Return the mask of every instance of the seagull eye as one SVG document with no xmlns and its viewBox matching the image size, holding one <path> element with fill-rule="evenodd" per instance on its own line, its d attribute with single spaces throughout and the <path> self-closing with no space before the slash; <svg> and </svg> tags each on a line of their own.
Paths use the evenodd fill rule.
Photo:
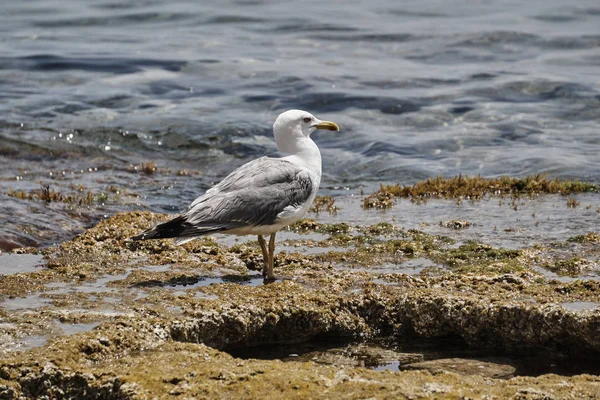
<svg viewBox="0 0 600 400">
<path fill-rule="evenodd" d="M 304 119 L 303 117 L 303 121 L 306 123 L 309 123 L 312 119 L 310 117 L 306 117 Z"/>
</svg>

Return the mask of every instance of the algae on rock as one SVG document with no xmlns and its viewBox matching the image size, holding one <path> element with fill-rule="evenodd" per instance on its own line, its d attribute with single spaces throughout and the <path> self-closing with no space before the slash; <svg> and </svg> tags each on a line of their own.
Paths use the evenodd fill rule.
<svg viewBox="0 0 600 400">
<path fill-rule="evenodd" d="M 501 370 L 486 364 L 493 379 L 470 374 L 463 376 L 448 371 L 449 367 L 422 365 L 415 371 L 373 371 L 346 363 L 329 365 L 325 362 L 288 362 L 233 358 L 225 352 L 249 346 L 283 344 L 318 338 L 331 341 L 346 339 L 358 342 L 383 336 L 402 337 L 406 335 L 435 339 L 457 336 L 469 346 L 510 355 L 525 351 L 553 351 L 565 356 L 594 358 L 600 356 L 600 309 L 578 312 L 567 309 L 560 304 L 575 301 L 595 302 L 600 296 L 600 282 L 591 280 L 560 281 L 546 277 L 533 267 L 542 248 L 505 249 L 478 242 L 455 242 L 453 238 L 398 227 L 388 223 L 360 226 L 302 221 L 295 228 L 313 247 L 337 248 L 323 253 L 293 252 L 279 254 L 277 268 L 284 280 L 267 285 L 253 286 L 252 274 L 259 252 L 251 243 L 225 246 L 208 237 L 176 247 L 171 241 L 129 242 L 126 238 L 168 217 L 133 211 L 109 218 L 65 243 L 43 250 L 47 265 L 41 271 L 5 276 L 0 281 L 0 297 L 5 301 L 37 293 L 49 301 L 34 311 L 2 310 L 0 315 L 7 324 L 34 326 L 26 332 L 50 331 L 54 320 L 69 322 L 103 322 L 92 330 L 69 336 L 55 335 L 43 346 L 23 352 L 4 352 L 0 367 L 0 396 L 7 398 L 40 397 L 138 398 L 200 395 L 204 397 L 244 396 L 349 398 L 526 396 L 529 389 L 546 396 L 592 396 L 600 391 L 600 377 L 588 375 L 575 376 L 509 377 Z M 440 266 L 413 276 L 380 268 L 388 264 L 401 265 L 419 256 Z M 567 243 L 573 246 L 592 246 L 593 234 Z M 112 314 L 99 314 L 112 306 Z M 316 231 L 326 238 L 309 236 Z"/>
</svg>

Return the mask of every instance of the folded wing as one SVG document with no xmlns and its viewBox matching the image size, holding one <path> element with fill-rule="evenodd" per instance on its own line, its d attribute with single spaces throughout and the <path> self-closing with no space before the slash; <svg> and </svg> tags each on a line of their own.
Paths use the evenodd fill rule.
<svg viewBox="0 0 600 400">
<path fill-rule="evenodd" d="M 307 170 L 284 159 L 262 157 L 239 167 L 217 185 L 195 200 L 186 212 L 174 219 L 146 231 L 131 239 L 136 240 L 177 237 L 181 243 L 192 238 L 212 233 L 223 232 L 248 226 L 270 225 L 276 223 L 278 215 L 291 207 L 298 207 L 307 201 L 315 188 Z"/>
</svg>

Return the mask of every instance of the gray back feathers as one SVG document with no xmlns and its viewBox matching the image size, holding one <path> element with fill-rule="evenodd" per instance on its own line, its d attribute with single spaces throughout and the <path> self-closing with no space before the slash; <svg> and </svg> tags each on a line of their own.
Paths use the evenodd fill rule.
<svg viewBox="0 0 600 400">
<path fill-rule="evenodd" d="M 189 226 L 217 228 L 234 229 L 243 226 L 269 225 L 275 222 L 279 213 L 289 206 L 297 207 L 307 201 L 316 189 L 307 171 L 287 160 L 267 157 L 263 157 L 243 165 L 234 171 L 217 185 L 195 200 L 183 216 Z"/>
</svg>

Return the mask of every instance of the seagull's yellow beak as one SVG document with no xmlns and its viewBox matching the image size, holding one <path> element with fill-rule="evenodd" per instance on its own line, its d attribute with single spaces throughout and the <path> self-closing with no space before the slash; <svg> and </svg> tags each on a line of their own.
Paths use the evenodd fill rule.
<svg viewBox="0 0 600 400">
<path fill-rule="evenodd" d="M 318 124 L 314 126 L 318 129 L 334 131 L 339 131 L 339 127 L 336 123 L 329 121 L 322 121 Z"/>
</svg>

